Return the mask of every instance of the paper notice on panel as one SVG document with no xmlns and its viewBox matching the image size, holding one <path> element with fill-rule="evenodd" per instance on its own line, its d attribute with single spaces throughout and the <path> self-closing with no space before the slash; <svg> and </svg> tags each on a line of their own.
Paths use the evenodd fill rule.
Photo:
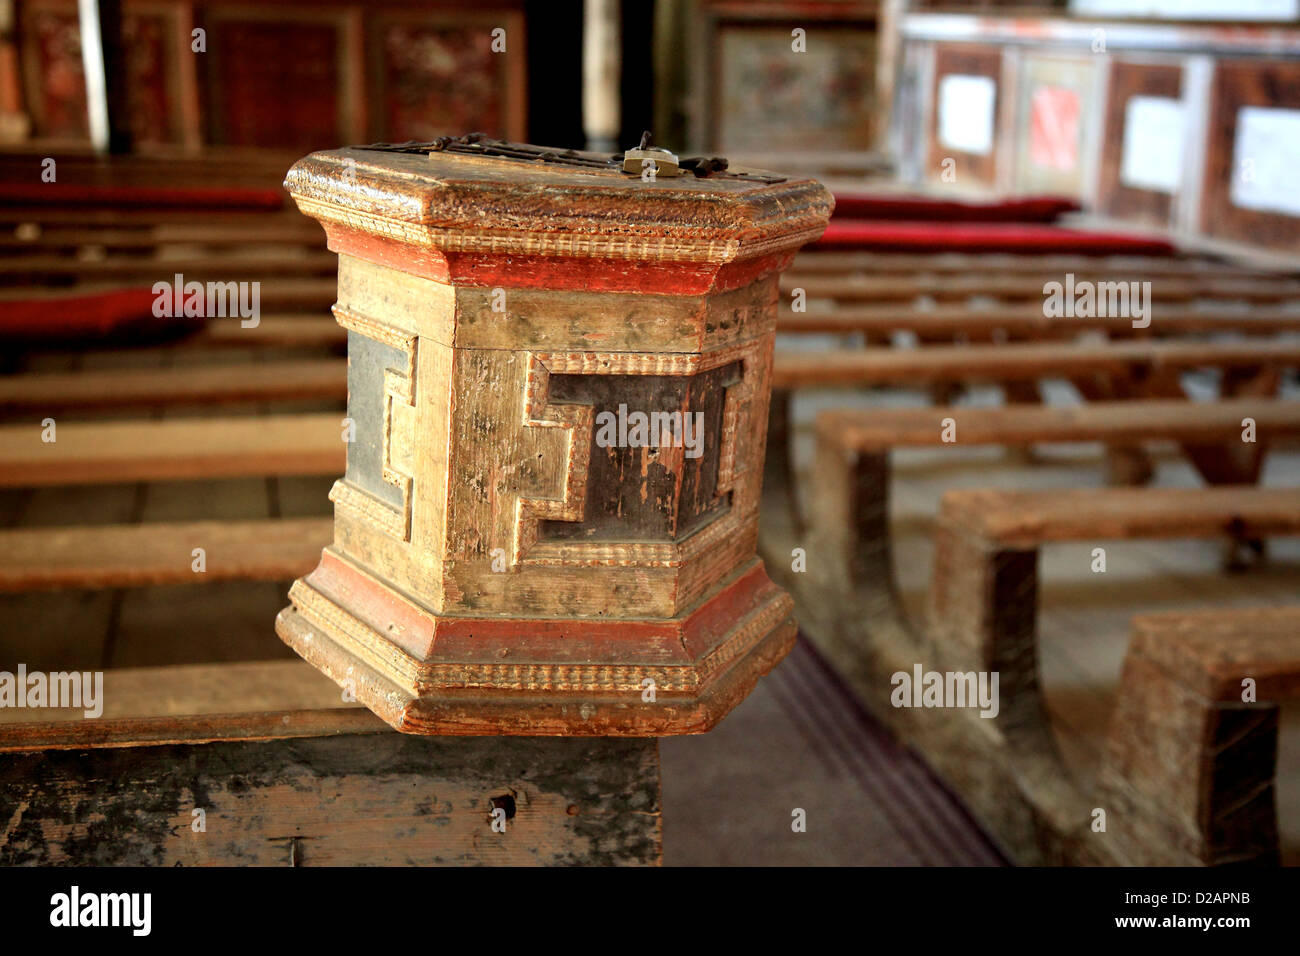
<svg viewBox="0 0 1300 956">
<path fill-rule="evenodd" d="M 1230 196 L 1232 204 L 1241 208 L 1300 216 L 1300 110 L 1249 106 L 1238 111 Z"/>
<path fill-rule="evenodd" d="M 1181 182 L 1184 147 L 1184 110 L 1181 100 L 1165 97 L 1133 96 L 1126 103 L 1120 174 L 1120 184 L 1131 188 L 1173 193 Z"/>
<path fill-rule="evenodd" d="M 992 151 L 995 125 L 994 111 L 996 96 L 996 83 L 991 77 L 954 74 L 945 76 L 940 80 L 938 100 L 938 140 L 942 146 L 965 153 L 987 155 Z"/>
</svg>

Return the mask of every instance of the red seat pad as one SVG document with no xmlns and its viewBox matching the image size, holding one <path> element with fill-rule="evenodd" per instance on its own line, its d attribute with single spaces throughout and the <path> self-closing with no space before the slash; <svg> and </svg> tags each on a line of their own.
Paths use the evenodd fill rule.
<svg viewBox="0 0 1300 956">
<path fill-rule="evenodd" d="M 253 210 L 276 210 L 283 207 L 283 194 L 277 189 L 230 187 L 201 187 L 191 188 L 79 185 L 52 183 L 0 183 L 0 202 L 18 205 L 75 205 L 91 207 L 112 207 L 133 208 L 156 207 L 179 208 L 219 208 Z"/>
<path fill-rule="evenodd" d="M 918 195 L 858 194 L 835 193 L 834 219 L 914 220 L 957 222 L 1053 222 L 1063 214 L 1080 211 L 1081 207 L 1075 199 L 1053 196 L 1030 196 L 988 201 L 959 201 Z"/>
<path fill-rule="evenodd" d="M 0 343 L 56 346 L 120 338 L 137 345 L 150 338 L 170 337 L 192 331 L 206 322 L 204 318 L 159 318 L 152 313 L 156 296 L 151 288 L 133 288 L 97 293 L 8 300 L 0 299 Z"/>
<path fill-rule="evenodd" d="M 1125 254 L 1163 256 L 1176 254 L 1175 246 L 1167 240 L 1117 232 L 1075 230 L 1042 224 L 1002 223 L 959 223 L 841 220 L 832 219 L 825 233 L 811 248 L 830 250 L 941 252 L 1066 253 L 1089 255 Z"/>
</svg>

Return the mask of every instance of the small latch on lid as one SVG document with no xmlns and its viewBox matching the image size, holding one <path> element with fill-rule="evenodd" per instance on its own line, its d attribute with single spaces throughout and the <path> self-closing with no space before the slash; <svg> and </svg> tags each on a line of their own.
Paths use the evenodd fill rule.
<svg viewBox="0 0 1300 956">
<path fill-rule="evenodd" d="M 644 179 L 651 180 L 661 177 L 675 177 L 680 175 L 680 164 L 677 156 L 669 151 L 664 149 L 650 146 L 650 132 L 645 130 L 638 147 L 625 151 L 623 158 L 622 171 L 627 174 L 639 175 Z"/>
</svg>

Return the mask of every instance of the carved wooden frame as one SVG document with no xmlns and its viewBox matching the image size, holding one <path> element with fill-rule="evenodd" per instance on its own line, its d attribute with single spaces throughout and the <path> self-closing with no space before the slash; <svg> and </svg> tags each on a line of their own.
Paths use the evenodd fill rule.
<svg viewBox="0 0 1300 956">
<path fill-rule="evenodd" d="M 537 540 L 542 519 L 577 521 L 584 515 L 594 413 L 590 406 L 548 403 L 547 396 L 550 374 L 691 376 L 738 361 L 742 364 L 741 379 L 725 388 L 721 441 L 715 497 L 732 490 L 739 474 L 736 450 L 743 425 L 752 419 L 752 400 L 765 369 L 760 355 L 761 339 L 704 354 L 564 351 L 530 353 L 523 413 L 525 426 L 566 428 L 569 432 L 567 464 L 561 499 L 518 498 L 512 558 L 513 566 L 607 566 L 678 567 L 739 531 L 746 519 L 745 510 L 734 506 L 679 542 L 586 542 Z M 585 445 L 578 444 L 577 435 L 588 435 Z"/>
<path fill-rule="evenodd" d="M 384 389 L 381 453 L 381 473 L 384 481 L 397 487 L 402 494 L 402 506 L 398 510 L 342 478 L 336 481 L 328 497 L 345 516 L 365 523 L 400 541 L 411 541 L 412 478 L 409 460 L 414 444 L 415 374 L 418 350 L 418 335 L 398 329 L 335 304 L 332 309 L 335 319 L 343 328 L 401 351 L 406 359 L 404 368 L 385 368 L 383 377 Z"/>
</svg>

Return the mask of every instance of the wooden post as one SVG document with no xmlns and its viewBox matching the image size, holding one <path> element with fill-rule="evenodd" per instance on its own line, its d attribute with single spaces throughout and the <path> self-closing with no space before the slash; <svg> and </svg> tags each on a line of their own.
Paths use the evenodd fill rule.
<svg viewBox="0 0 1300 956">
<path fill-rule="evenodd" d="M 120 0 L 78 0 L 83 65 L 86 82 L 91 138 L 96 151 L 122 155 L 130 151 L 131 139 L 127 118 L 127 104 L 124 51 L 122 43 L 122 13 Z"/>
<path fill-rule="evenodd" d="M 396 728 L 420 734 L 658 735 L 706 731 L 737 704 L 794 643 L 792 605 L 755 556 L 779 277 L 797 248 L 824 230 L 832 199 L 820 184 L 751 171 L 627 172 L 607 154 L 565 153 L 468 137 L 424 147 L 359 148 L 311 154 L 290 171 L 286 185 L 303 211 L 321 221 L 340 260 L 336 319 L 350 332 L 346 475 L 334 485 L 335 535 L 315 571 L 295 583 L 276 627 L 287 643 Z"/>
</svg>

